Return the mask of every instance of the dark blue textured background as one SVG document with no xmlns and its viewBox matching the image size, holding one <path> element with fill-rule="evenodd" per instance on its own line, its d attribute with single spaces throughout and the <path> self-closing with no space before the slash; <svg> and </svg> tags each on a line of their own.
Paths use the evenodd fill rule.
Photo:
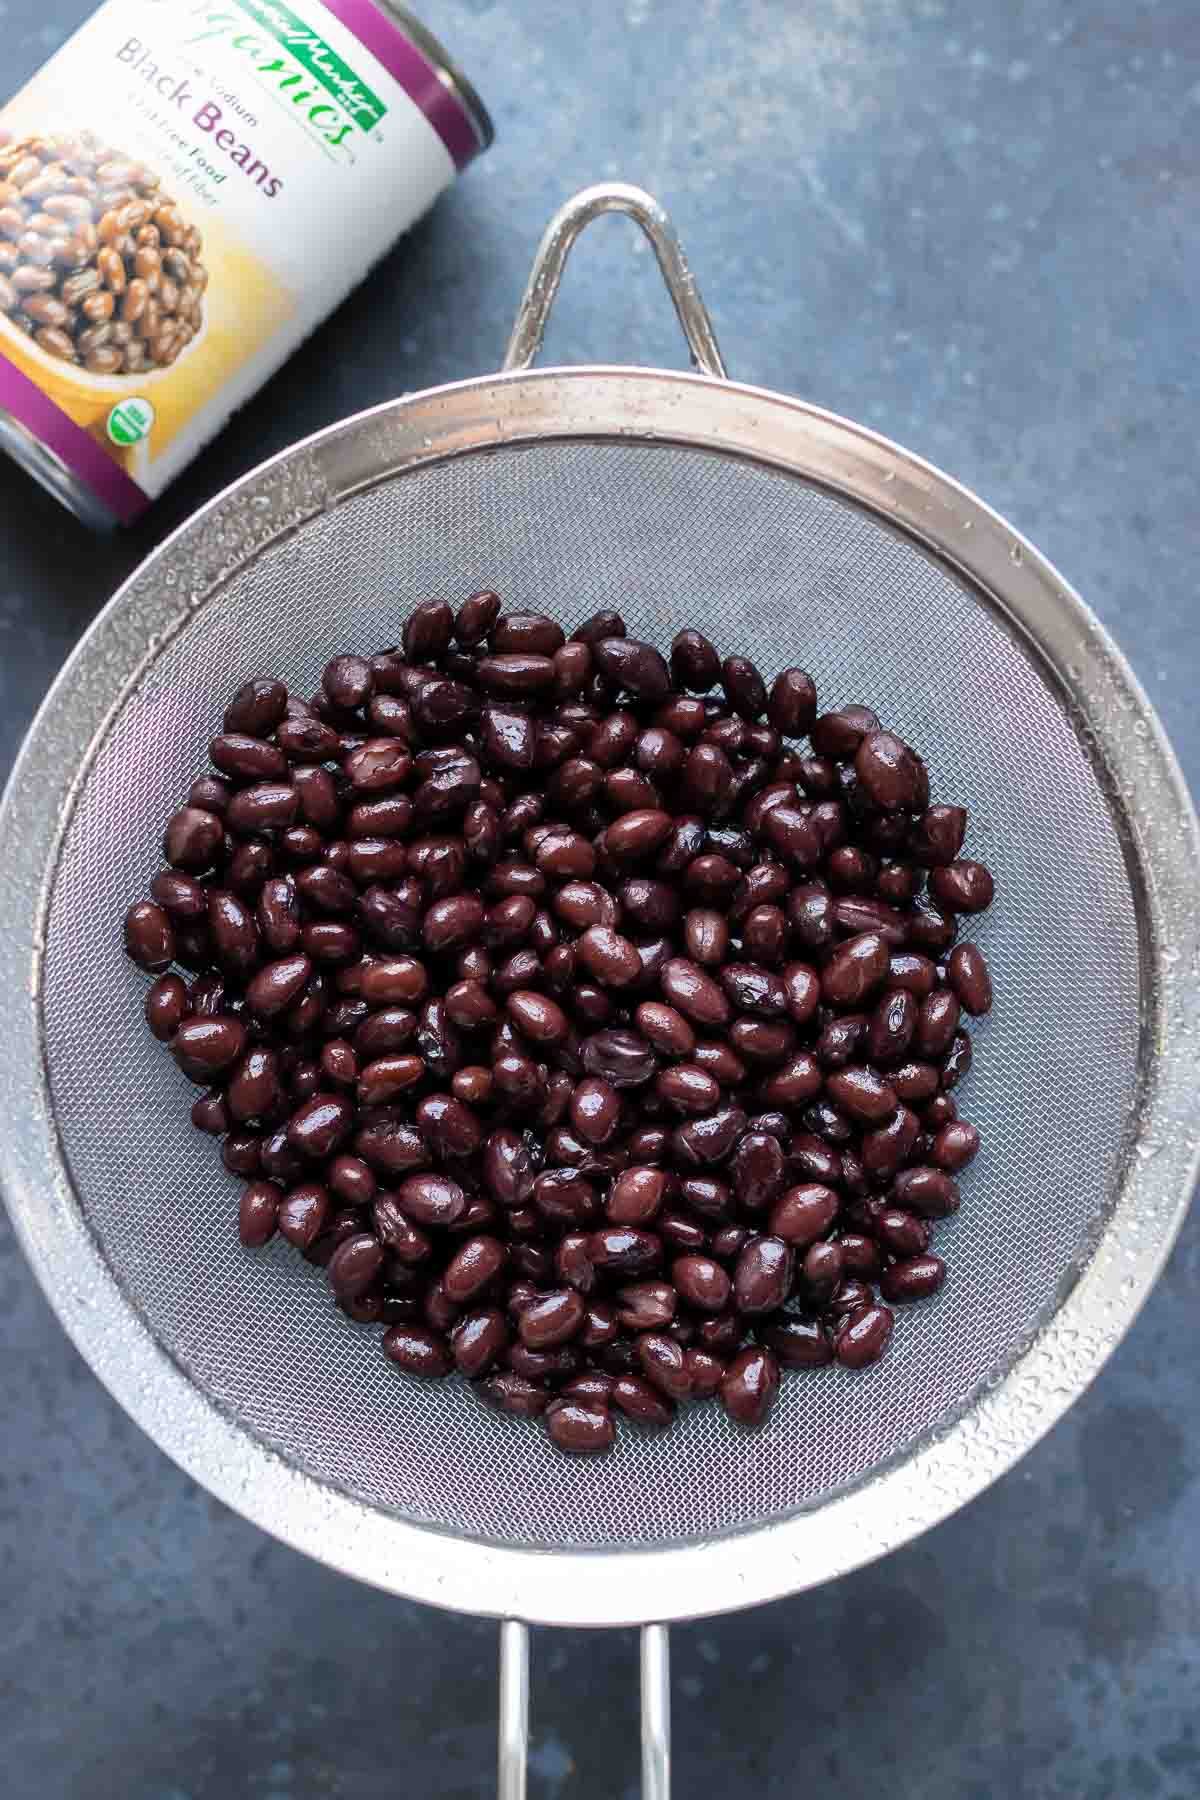
<svg viewBox="0 0 1200 1800">
<path fill-rule="evenodd" d="M 423 10 L 477 81 L 497 116 L 499 143 L 130 536 L 92 539 L 14 470 L 0 466 L 0 766 L 4 767 L 62 658 L 121 577 L 190 507 L 293 438 L 394 393 L 495 367 L 541 226 L 568 191 L 607 175 L 643 182 L 672 209 L 714 312 L 731 371 L 872 423 L 978 488 L 1066 572 L 1117 635 L 1164 717 L 1194 788 L 1199 778 L 1196 409 L 1200 99 L 1200 16 L 1193 0 L 1023 0 L 986 8 L 933 0 L 633 0 L 593 7 L 527 0 L 427 0 Z M 1156 1296 L 1097 1386 L 1023 1465 L 964 1513 L 892 1559 L 826 1590 L 674 1634 L 677 1794 L 910 1800 L 1191 1800 L 1199 1793 L 1196 1326 L 1200 1233 L 1189 1227 Z M 493 1791 L 495 1629 L 356 1589 L 267 1539 L 209 1499 L 140 1437 L 71 1350 L 0 1226 L 0 1593 L 0 1787 L 9 1800 L 391 1800 L 401 1792 L 461 1800 Z M 550 1633 L 535 1640 L 533 1800 L 636 1793 L 635 1645 L 628 1635 Z M 681 360 L 669 307 L 627 225 L 603 221 L 573 261 L 547 349 L 557 359 Z M 86 0 L 0 0 L 0 89 L 16 86 L 87 12 Z"/>
</svg>

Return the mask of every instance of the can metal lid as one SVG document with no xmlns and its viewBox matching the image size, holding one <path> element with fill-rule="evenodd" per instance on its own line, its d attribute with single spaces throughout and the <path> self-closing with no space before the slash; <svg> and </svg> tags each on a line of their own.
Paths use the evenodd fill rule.
<svg viewBox="0 0 1200 1800">
<path fill-rule="evenodd" d="M 378 9 L 394 21 L 409 40 L 428 60 L 439 83 L 459 106 L 469 123 L 476 143 L 469 156 L 455 156 L 460 168 L 474 156 L 489 148 L 495 137 L 494 123 L 479 93 L 436 36 L 398 0 L 373 0 Z"/>
</svg>

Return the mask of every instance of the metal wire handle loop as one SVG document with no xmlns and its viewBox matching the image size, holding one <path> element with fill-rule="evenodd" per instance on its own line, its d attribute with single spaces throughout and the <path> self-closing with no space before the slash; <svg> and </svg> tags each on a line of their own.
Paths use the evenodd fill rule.
<svg viewBox="0 0 1200 1800">
<path fill-rule="evenodd" d="M 715 378 L 725 380 L 727 373 L 711 320 L 668 213 L 648 192 L 627 183 L 606 183 L 586 188 L 567 201 L 552 218 L 539 245 L 502 366 L 505 372 L 528 369 L 537 357 L 569 253 L 582 230 L 601 213 L 621 212 L 635 221 L 653 248 L 697 370 Z"/>
<path fill-rule="evenodd" d="M 529 1632 L 526 1624 L 508 1619 L 501 1624 L 497 1800 L 526 1800 L 526 1787 L 529 1729 Z M 642 1800 L 670 1800 L 670 1690 L 668 1626 L 657 1624 L 643 1627 L 640 1640 L 640 1656 Z"/>
</svg>

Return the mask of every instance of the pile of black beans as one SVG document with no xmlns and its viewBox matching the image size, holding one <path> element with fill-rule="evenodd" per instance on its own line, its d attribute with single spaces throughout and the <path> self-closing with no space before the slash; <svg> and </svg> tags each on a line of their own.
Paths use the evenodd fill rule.
<svg viewBox="0 0 1200 1800">
<path fill-rule="evenodd" d="M 644 1427 L 668 1426 L 680 1401 L 715 1395 L 739 1424 L 764 1418 L 784 1369 L 864 1368 L 887 1350 L 897 1305 L 934 1295 L 946 1276 L 930 1231 L 960 1205 L 957 1178 L 980 1144 L 951 1095 L 972 1060 L 964 1019 L 992 1004 L 985 958 L 957 929 L 993 899 L 988 869 L 962 857 L 965 810 L 930 802 L 925 764 L 864 705 L 819 712 L 813 679 L 792 667 L 766 687 L 755 666 L 685 629 L 665 658 L 602 612 L 570 636 L 544 614 L 503 612 L 495 594 L 476 593 L 455 612 L 444 600 L 417 606 L 396 649 L 333 659 L 312 701 L 255 677 L 232 698 L 206 772 L 165 828 L 165 866 L 124 920 L 128 954 L 156 977 L 145 1002 L 150 1029 L 204 1092 L 191 1114 L 241 1178 L 240 1240 L 256 1248 L 278 1233 L 326 1271 L 337 1304 L 356 1321 L 384 1323 L 383 1353 L 412 1376 L 466 1375 L 485 1401 L 509 1414 L 541 1418 L 558 1448 L 588 1454 L 613 1445 L 618 1413 Z"/>
</svg>

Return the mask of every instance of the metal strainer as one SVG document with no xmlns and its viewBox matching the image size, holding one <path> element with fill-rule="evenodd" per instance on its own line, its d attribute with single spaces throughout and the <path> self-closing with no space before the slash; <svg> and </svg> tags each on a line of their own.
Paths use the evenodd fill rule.
<svg viewBox="0 0 1200 1800">
<path fill-rule="evenodd" d="M 326 430 L 243 479 L 151 555 L 95 623 L 43 705 L 3 805 L 1 977 L 11 1005 L 0 1049 L 4 1186 L 24 1248 L 64 1324 L 105 1384 L 161 1446 L 216 1495 L 292 1545 L 351 1575 L 424 1601 L 514 1620 L 596 1625 L 676 1619 L 756 1603 L 823 1581 L 897 1547 L 977 1494 L 1037 1440 L 1093 1377 L 1136 1313 L 1172 1244 L 1197 1168 L 1200 847 L 1182 777 L 1144 694 L 1100 625 L 1047 563 L 1004 522 L 946 476 L 870 432 L 794 400 L 731 383 L 668 219 L 645 193 L 614 185 L 578 195 L 547 230 L 502 374 L 417 394 Z M 768 1426 L 743 1435 L 714 1407 L 692 1409 L 664 1436 L 623 1432 L 615 1454 L 597 1463 L 564 1460 L 537 1432 L 487 1413 L 463 1384 L 406 1381 L 331 1304 L 322 1279 L 282 1247 L 250 1257 L 232 1230 L 234 1183 L 186 1120 L 187 1085 L 143 1029 L 140 977 L 124 964 L 118 922 L 147 886 L 161 824 L 198 769 L 231 687 L 259 669 L 310 692 L 333 653 L 389 643 L 413 601 L 485 587 L 568 620 L 615 605 L 636 634 L 661 643 L 691 622 L 770 672 L 795 661 L 813 670 L 824 705 L 865 699 L 928 760 L 935 793 L 971 808 L 971 847 L 996 871 L 998 900 L 982 937 L 996 979 L 996 1015 L 979 1029 L 968 1111 L 985 1135 L 960 1216 L 941 1229 L 952 1280 L 938 1303 L 904 1313 L 891 1356 L 874 1371 L 786 1377 Z M 570 245 L 586 221 L 608 209 L 629 213 L 652 241 L 700 374 L 609 367 L 530 370 Z M 502 1700 L 502 1794 L 524 1793 L 525 1628 L 508 1625 Z M 666 1640 L 661 1628 L 645 1637 L 646 1792 L 666 1794 Z"/>
</svg>

